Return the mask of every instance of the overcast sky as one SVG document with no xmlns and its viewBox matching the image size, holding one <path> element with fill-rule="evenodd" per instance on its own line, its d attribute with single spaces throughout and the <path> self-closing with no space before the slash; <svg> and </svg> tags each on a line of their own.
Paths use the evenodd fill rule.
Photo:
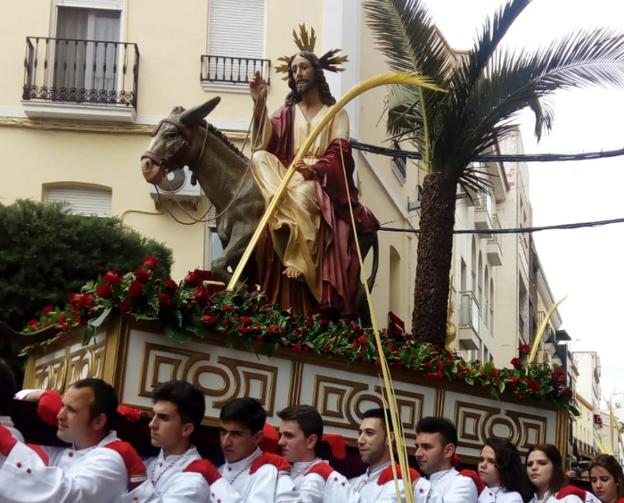
<svg viewBox="0 0 624 503">
<path fill-rule="evenodd" d="M 572 350 L 598 350 L 602 363 L 603 398 L 608 398 L 611 391 L 624 392 L 624 333 L 622 315 L 624 311 L 624 223 L 591 229 L 547 231 L 534 234 L 537 249 L 555 298 L 569 297 L 560 307 L 564 327 L 573 339 Z M 530 196 L 535 226 L 624 217 L 624 156 L 612 159 L 575 162 L 530 163 Z M 624 90 L 591 89 L 563 92 L 551 101 L 556 111 L 553 132 L 537 145 L 532 135 L 532 124 L 530 120 L 523 124 L 522 131 L 526 153 L 570 153 L 624 148 Z M 542 46 L 551 40 L 575 29 L 608 26 L 624 32 L 624 2 L 620 0 L 533 0 L 507 35 L 507 44 L 511 47 Z M 425 0 L 436 22 L 454 48 L 469 48 L 484 18 L 503 4 L 503 0 Z"/>
</svg>

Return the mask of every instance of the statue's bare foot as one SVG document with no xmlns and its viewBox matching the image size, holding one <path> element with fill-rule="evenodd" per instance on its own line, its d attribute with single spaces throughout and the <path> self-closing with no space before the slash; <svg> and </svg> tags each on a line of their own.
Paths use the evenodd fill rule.
<svg viewBox="0 0 624 503">
<path fill-rule="evenodd" d="M 290 266 L 289 266 L 285 268 L 285 269 L 282 273 L 282 274 L 291 279 L 293 279 L 297 280 L 302 279 L 303 275 L 301 271 Z"/>
</svg>

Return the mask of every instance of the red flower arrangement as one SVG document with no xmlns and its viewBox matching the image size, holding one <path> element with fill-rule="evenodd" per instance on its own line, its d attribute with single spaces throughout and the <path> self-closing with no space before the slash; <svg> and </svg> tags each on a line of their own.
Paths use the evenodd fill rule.
<svg viewBox="0 0 624 503">
<path fill-rule="evenodd" d="M 85 284 L 80 293 L 71 293 L 64 309 L 45 307 L 38 318 L 29 321 L 23 333 L 34 332 L 42 327 L 53 325 L 61 332 L 80 325 L 86 325 L 85 342 L 89 341 L 95 331 L 113 311 L 129 313 L 138 319 L 159 320 L 166 335 L 182 343 L 211 332 L 219 334 L 231 342 L 260 343 L 262 352 L 270 354 L 279 348 L 289 348 L 294 351 L 311 351 L 321 355 L 329 355 L 347 362 L 360 362 L 379 366 L 379 361 L 373 332 L 347 320 L 330 320 L 318 315 L 304 318 L 275 305 L 267 304 L 263 294 L 255 293 L 244 297 L 232 292 L 216 292 L 210 272 L 197 270 L 191 272 L 178 284 L 170 278 L 159 278 L 154 271 L 158 261 L 153 257 L 145 257 L 142 266 L 124 276 L 110 270 L 96 281 Z M 380 335 L 385 356 L 391 368 L 411 370 L 429 380 L 462 382 L 468 385 L 488 388 L 492 396 L 513 395 L 519 399 L 550 400 L 575 412 L 571 390 L 565 387 L 565 372 L 561 369 L 553 370 L 546 364 L 525 365 L 529 347 L 521 344 L 519 351 L 521 358 L 512 359 L 513 368 L 497 369 L 492 363 L 468 362 L 431 344 L 419 342 L 404 335 L 383 330 Z"/>
</svg>

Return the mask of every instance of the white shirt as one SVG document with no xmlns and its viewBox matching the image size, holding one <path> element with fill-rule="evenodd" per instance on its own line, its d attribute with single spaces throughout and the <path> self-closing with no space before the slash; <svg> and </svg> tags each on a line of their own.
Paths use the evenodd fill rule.
<svg viewBox="0 0 624 503">
<path fill-rule="evenodd" d="M 0 501 L 7 503 L 13 502 L 48 503 L 58 502 L 69 503 L 75 502 L 98 503 L 116 502 L 127 489 L 129 477 L 123 458 L 118 452 L 104 446 L 118 439 L 116 433 L 112 430 L 100 443 L 87 449 L 77 450 L 70 448 L 44 448 L 49 456 L 49 466 L 46 465 L 37 452 L 20 441 L 13 447 L 0 471 Z"/>
<path fill-rule="evenodd" d="M 316 460 L 309 462 L 295 462 L 292 466 L 291 471 L 291 475 L 300 498 L 301 503 L 360 503 L 361 499 L 347 479 L 342 475 L 334 470 L 326 461 L 317 458 Z"/>
<path fill-rule="evenodd" d="M 405 492 L 403 480 L 399 479 L 396 486 L 394 480 L 391 476 L 388 481 L 383 481 L 388 477 L 383 477 L 380 482 L 380 476 L 387 470 L 391 470 L 390 463 L 386 463 L 372 470 L 368 469 L 363 475 L 349 480 L 355 491 L 360 496 L 362 503 L 380 503 L 405 501 Z M 397 484 L 399 490 L 399 494 L 397 497 Z"/>
<path fill-rule="evenodd" d="M 525 503 L 519 492 L 509 492 L 501 487 L 486 487 L 479 496 L 478 501 L 480 503 Z"/>
<path fill-rule="evenodd" d="M 244 503 L 295 503 L 299 501 L 295 486 L 287 471 L 281 471 L 267 459 L 282 459 L 277 456 L 265 453 L 258 448 L 251 455 L 238 461 L 231 463 L 227 462 L 218 469 L 223 477 L 236 491 Z"/>
<path fill-rule="evenodd" d="M 586 490 L 586 495 L 584 499 L 576 495 L 570 495 L 559 498 L 556 497 L 556 495 L 552 495 L 548 491 L 543 499 L 538 499 L 535 493 L 533 497 L 528 503 L 600 503 L 600 500 L 594 495 L 590 492 Z"/>
<path fill-rule="evenodd" d="M 478 499 L 477 489 L 473 480 L 469 477 L 462 476 L 455 468 L 434 473 L 427 479 L 424 477 L 419 478 L 414 489 L 415 503 L 477 503 Z"/>
<path fill-rule="evenodd" d="M 147 480 L 130 492 L 124 494 L 121 501 L 125 503 L 163 503 L 168 502 L 187 503 L 217 501 L 224 503 L 240 503 L 240 497 L 222 477 L 211 485 L 201 473 L 185 471 L 193 462 L 202 459 L 196 448 L 192 445 L 184 454 L 165 456 L 162 449 L 157 457 L 151 459 L 147 466 Z"/>
</svg>

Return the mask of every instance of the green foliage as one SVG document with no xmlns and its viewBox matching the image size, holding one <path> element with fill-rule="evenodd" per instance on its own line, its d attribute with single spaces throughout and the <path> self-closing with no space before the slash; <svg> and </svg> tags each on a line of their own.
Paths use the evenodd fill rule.
<svg viewBox="0 0 624 503">
<path fill-rule="evenodd" d="M 114 218 L 100 218 L 69 215 L 63 211 L 63 205 L 46 205 L 28 200 L 21 200 L 12 205 L 5 206 L 0 204 L 0 307 L 0 319 L 16 329 L 21 329 L 32 315 L 47 305 L 61 305 L 65 303 L 68 292 L 78 291 L 86 281 L 95 279 L 102 270 L 127 270 L 141 261 L 143 256 L 152 255 L 159 258 L 159 276 L 168 276 L 172 260 L 171 251 L 161 244 L 143 237 Z"/>
</svg>

